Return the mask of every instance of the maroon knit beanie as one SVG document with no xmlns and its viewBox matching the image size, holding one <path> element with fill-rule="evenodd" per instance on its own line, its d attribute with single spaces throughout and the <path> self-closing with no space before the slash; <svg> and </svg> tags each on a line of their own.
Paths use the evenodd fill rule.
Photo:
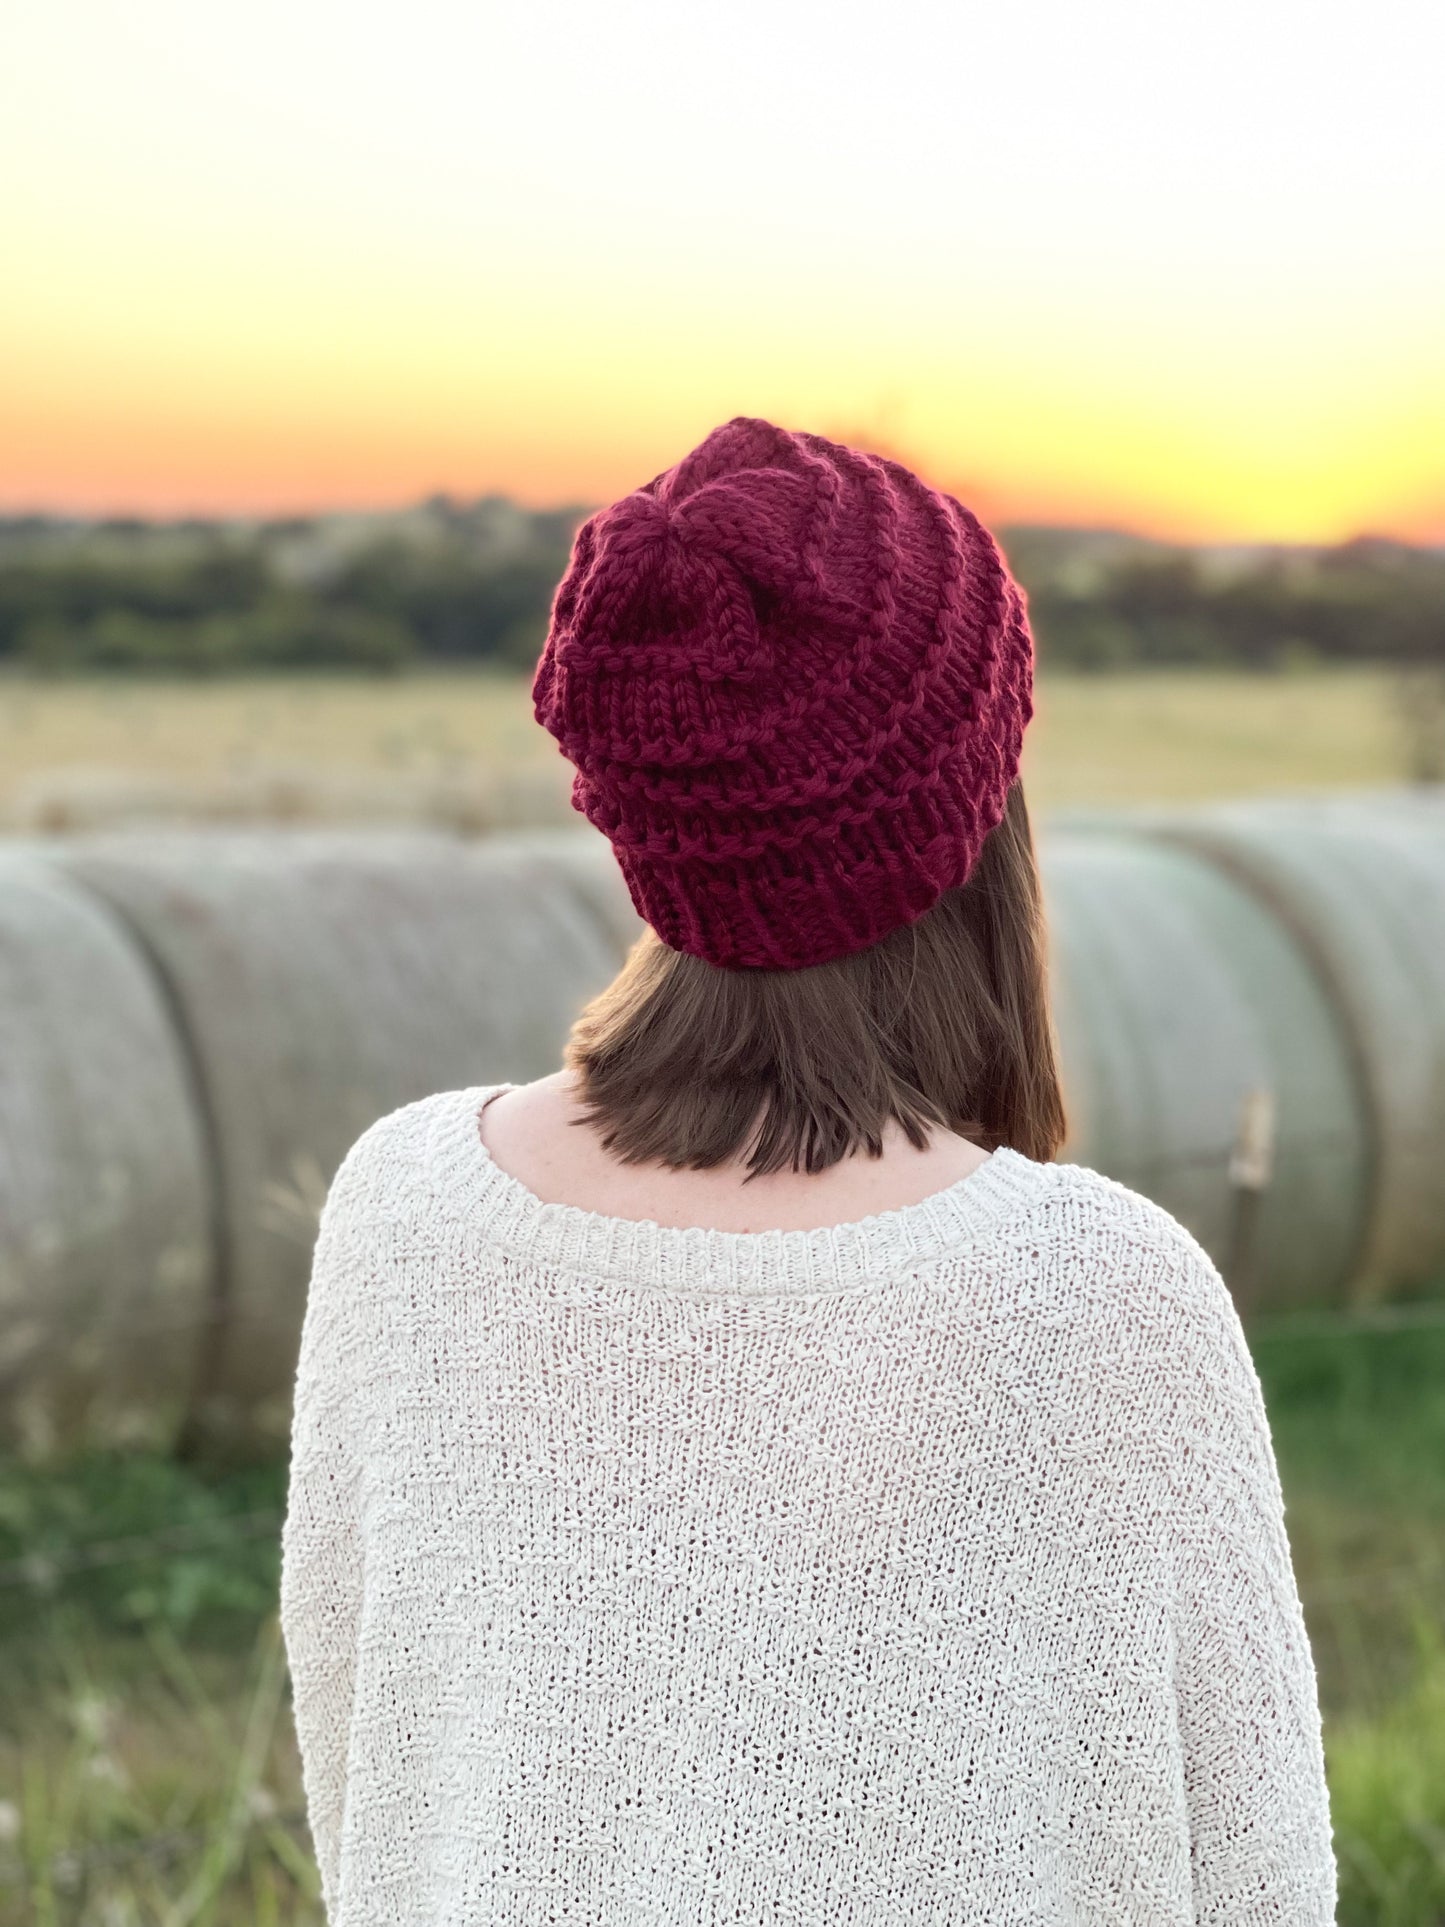
<svg viewBox="0 0 1445 1927">
<path fill-rule="evenodd" d="M 1017 775 L 1023 730 L 1032 713 L 1032 647 L 1024 600 L 989 533 L 968 510 L 894 461 L 740 416 L 719 427 L 673 468 L 589 518 L 578 530 L 533 686 L 535 713 L 576 767 L 573 802 L 612 842 L 637 910 L 668 946 L 725 967 L 799 968 L 857 952 L 918 917 L 968 875 Z"/>
</svg>

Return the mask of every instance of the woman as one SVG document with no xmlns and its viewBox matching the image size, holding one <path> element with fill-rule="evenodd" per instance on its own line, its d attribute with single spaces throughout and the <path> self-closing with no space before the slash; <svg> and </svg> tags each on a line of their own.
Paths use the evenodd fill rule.
<svg viewBox="0 0 1445 1927">
<path fill-rule="evenodd" d="M 1261 1392 L 1230 1297 L 1203 1250 L 1161 1209 L 1096 1173 L 1053 1162 L 1064 1128 L 1046 1007 L 1038 887 L 1018 771 L 1033 655 L 1023 598 L 978 520 L 897 464 L 742 417 L 580 529 L 534 686 L 537 714 L 576 765 L 575 803 L 610 838 L 647 933 L 573 1031 L 562 1072 L 528 1085 L 473 1085 L 402 1107 L 362 1135 L 334 1180 L 320 1228 L 299 1364 L 281 1601 L 309 1810 L 332 1927 L 481 1927 L 481 1923 L 978 1927 L 1036 1923 L 1313 1927 L 1334 1920 L 1335 1875 L 1316 1690 Z"/>
</svg>

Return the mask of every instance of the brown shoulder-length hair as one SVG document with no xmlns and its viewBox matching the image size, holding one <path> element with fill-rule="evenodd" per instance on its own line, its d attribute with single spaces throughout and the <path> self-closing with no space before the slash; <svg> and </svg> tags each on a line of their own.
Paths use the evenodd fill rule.
<svg viewBox="0 0 1445 1927">
<path fill-rule="evenodd" d="M 896 1119 L 914 1146 L 925 1148 L 930 1127 L 943 1127 L 990 1150 L 1005 1145 L 1039 1161 L 1054 1158 L 1064 1140 L 1065 1120 L 1046 990 L 1044 918 L 1033 841 L 1021 786 L 1016 784 L 969 877 L 918 919 L 857 954 L 798 970 L 727 969 L 670 949 L 649 929 L 638 938 L 617 978 L 581 1012 L 566 1043 L 565 1063 L 578 1077 L 583 1122 L 599 1130 L 604 1146 L 622 1161 L 708 1169 L 745 1157 L 749 1176 L 786 1168 L 820 1172 L 862 1148 L 879 1157 L 886 1121 Z"/>
</svg>

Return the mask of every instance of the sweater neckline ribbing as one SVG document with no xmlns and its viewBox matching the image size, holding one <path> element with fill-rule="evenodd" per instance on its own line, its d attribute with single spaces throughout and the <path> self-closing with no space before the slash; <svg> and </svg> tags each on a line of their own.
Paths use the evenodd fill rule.
<svg viewBox="0 0 1445 1927">
<path fill-rule="evenodd" d="M 516 1084 L 501 1082 L 460 1088 L 438 1098 L 427 1162 L 447 1198 L 484 1222 L 489 1242 L 518 1258 L 590 1276 L 696 1296 L 768 1296 L 821 1295 L 887 1284 L 894 1276 L 947 1251 L 984 1241 L 1002 1222 L 1039 1194 L 1055 1169 L 1004 1146 L 954 1184 L 913 1203 L 837 1224 L 810 1229 L 732 1231 L 711 1227 L 668 1227 L 649 1219 L 618 1218 L 570 1204 L 545 1201 L 497 1163 L 482 1138 L 477 1118 L 484 1104 Z"/>
</svg>

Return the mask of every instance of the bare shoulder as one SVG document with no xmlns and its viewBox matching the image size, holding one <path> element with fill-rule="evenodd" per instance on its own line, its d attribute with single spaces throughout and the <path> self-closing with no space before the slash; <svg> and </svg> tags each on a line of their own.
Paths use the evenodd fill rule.
<svg viewBox="0 0 1445 1927">
<path fill-rule="evenodd" d="M 504 1086 L 487 1105 L 486 1117 L 489 1132 L 499 1126 L 509 1131 L 528 1128 L 537 1130 L 562 1128 L 579 1113 L 574 1076 L 566 1070 L 558 1070 L 538 1079 Z"/>
<path fill-rule="evenodd" d="M 570 1072 L 558 1071 L 535 1080 L 502 1088 L 486 1102 L 478 1127 L 485 1144 L 504 1168 L 556 1166 L 587 1158 L 596 1141 L 593 1133 L 576 1128 L 584 1117 Z"/>
<path fill-rule="evenodd" d="M 908 1144 L 901 1130 L 886 1129 L 882 1157 L 854 1156 L 815 1174 L 789 1169 L 749 1174 L 743 1152 L 723 1163 L 702 1167 L 624 1161 L 608 1147 L 604 1133 L 592 1127 L 572 1073 L 565 1071 L 503 1091 L 486 1105 L 479 1129 L 491 1158 L 544 1201 L 570 1204 L 617 1217 L 679 1227 L 710 1227 L 727 1231 L 800 1230 L 844 1223 L 910 1204 L 945 1189 L 987 1161 L 987 1154 L 963 1139 L 940 1133 L 922 1151 Z"/>
</svg>

